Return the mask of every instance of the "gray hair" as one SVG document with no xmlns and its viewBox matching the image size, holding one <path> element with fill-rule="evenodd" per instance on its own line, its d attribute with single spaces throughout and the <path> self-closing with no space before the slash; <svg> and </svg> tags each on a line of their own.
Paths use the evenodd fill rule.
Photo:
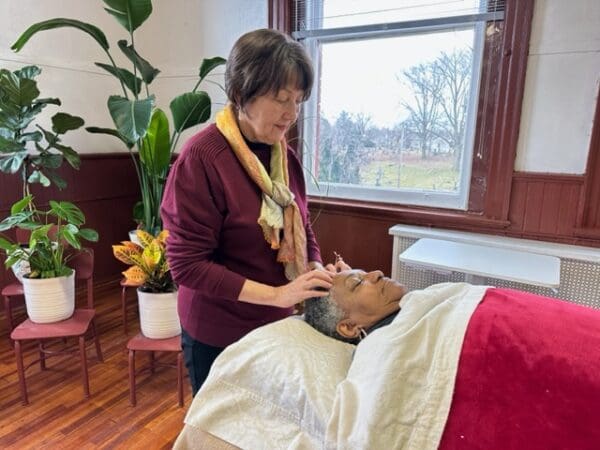
<svg viewBox="0 0 600 450">
<path fill-rule="evenodd" d="M 288 35 L 272 29 L 260 29 L 246 33 L 239 38 L 234 45 L 227 60 L 225 72 L 225 89 L 228 99 L 237 107 L 243 109 L 248 102 L 257 97 L 270 93 L 276 93 L 287 86 L 291 82 L 296 82 L 296 88 L 303 92 L 303 100 L 307 100 L 310 95 L 314 78 L 312 63 L 302 44 L 294 40 Z"/>
<path fill-rule="evenodd" d="M 348 338 L 339 334 L 336 329 L 337 324 L 346 317 L 346 313 L 334 300 L 331 294 L 325 297 L 315 297 L 306 300 L 304 306 L 304 318 L 306 322 L 318 331 L 328 336 L 338 340 L 350 343 L 357 343 L 357 338 Z"/>
</svg>

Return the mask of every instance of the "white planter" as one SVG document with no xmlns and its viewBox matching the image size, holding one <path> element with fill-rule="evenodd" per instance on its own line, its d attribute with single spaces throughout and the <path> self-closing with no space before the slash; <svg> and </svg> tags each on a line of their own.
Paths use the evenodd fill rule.
<svg viewBox="0 0 600 450">
<path fill-rule="evenodd" d="M 142 292 L 138 289 L 138 296 L 141 330 L 143 335 L 149 338 L 156 339 L 166 339 L 181 334 L 181 328 L 177 311 L 177 292 L 165 293 L 152 293 Z"/>
<path fill-rule="evenodd" d="M 49 323 L 56 322 L 67 319 L 73 315 L 75 303 L 75 273 L 73 272 L 70 276 L 45 279 L 30 279 L 26 277 L 22 278 L 27 314 L 31 321 L 38 323 Z"/>
<path fill-rule="evenodd" d="M 130 241 L 141 246 L 142 246 L 141 242 L 137 236 L 136 231 L 138 230 L 133 230 L 129 231 L 129 241 Z"/>
</svg>

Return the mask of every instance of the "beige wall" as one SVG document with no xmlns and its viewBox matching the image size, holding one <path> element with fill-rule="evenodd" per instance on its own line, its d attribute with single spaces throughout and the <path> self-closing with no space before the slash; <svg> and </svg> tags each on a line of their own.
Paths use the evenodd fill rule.
<svg viewBox="0 0 600 450">
<path fill-rule="evenodd" d="M 119 65 L 130 67 L 117 46 L 117 40 L 129 38 L 124 29 L 108 14 L 103 10 L 104 4 L 101 0 L 1 0 L 0 5 L 0 67 L 14 69 L 30 64 L 39 65 L 43 71 L 37 83 L 44 97 L 59 97 L 63 102 L 62 110 L 83 117 L 87 124 L 114 128 L 105 103 L 110 94 L 120 94 L 120 86 L 116 79 L 94 66 L 93 61 L 108 63 L 108 59 L 98 44 L 85 34 L 75 29 L 62 29 L 47 31 L 34 37 L 20 53 L 14 53 L 9 47 L 30 24 L 55 17 L 73 18 L 94 24 L 104 31 L 109 41 L 111 53 Z M 267 2 L 263 0 L 155 0 L 153 14 L 135 34 L 136 47 L 140 53 L 162 72 L 151 86 L 151 92 L 156 95 L 158 105 L 167 111 L 171 99 L 177 95 L 192 89 L 195 84 L 200 63 L 203 58 L 215 56 L 226 56 L 235 39 L 244 31 L 267 26 Z M 78 130 L 67 135 L 64 141 L 82 153 L 91 153 L 125 151 L 121 143 L 113 138 L 91 134 Z M 204 84 L 214 101 L 222 104 L 225 98 L 220 89 L 214 85 Z M 45 111 L 46 120 L 60 109 L 50 106 Z M 222 69 L 217 69 L 212 79 L 222 84 Z"/>
<path fill-rule="evenodd" d="M 520 131 L 515 169 L 521 171 L 578 174 L 584 173 L 588 153 L 593 119 L 600 78 L 600 0 L 536 0 L 535 4 Z"/>
</svg>

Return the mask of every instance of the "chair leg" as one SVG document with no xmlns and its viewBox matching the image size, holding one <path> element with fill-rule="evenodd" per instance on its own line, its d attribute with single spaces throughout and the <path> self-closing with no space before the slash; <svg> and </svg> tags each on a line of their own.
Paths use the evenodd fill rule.
<svg viewBox="0 0 600 450">
<path fill-rule="evenodd" d="M 25 372 L 23 362 L 22 352 L 21 348 L 21 344 L 19 340 L 14 340 L 14 346 L 17 365 L 17 372 L 18 372 L 20 388 L 23 406 L 29 404 L 28 399 L 25 378 Z"/>
<path fill-rule="evenodd" d="M 177 352 L 177 383 L 178 395 L 179 407 L 183 407 L 184 403 L 183 388 L 183 357 L 182 352 Z"/>
<path fill-rule="evenodd" d="M 136 406 L 136 397 L 135 374 L 135 350 L 129 350 L 129 382 L 130 398 L 130 402 L 131 406 Z"/>
<path fill-rule="evenodd" d="M 7 321 L 8 331 L 8 336 L 10 341 L 10 335 L 12 331 L 14 328 L 14 324 L 12 314 L 12 312 L 11 297 L 7 296 L 4 296 L 4 310 Z"/>
<path fill-rule="evenodd" d="M 44 349 L 44 342 L 40 340 L 39 342 L 38 340 L 38 351 L 39 355 L 40 369 L 42 370 L 46 370 L 46 355 Z"/>
<path fill-rule="evenodd" d="M 155 372 L 155 354 L 154 350 L 149 352 L 149 357 L 150 371 L 153 375 Z"/>
<path fill-rule="evenodd" d="M 122 290 L 121 296 L 122 310 L 122 317 L 124 334 L 127 334 L 128 325 L 127 320 L 127 287 L 123 287 Z"/>
<path fill-rule="evenodd" d="M 99 338 L 96 327 L 95 319 L 93 319 L 91 323 L 96 352 L 97 357 L 100 362 L 104 362 L 103 357 L 102 351 L 101 350 Z"/>
<path fill-rule="evenodd" d="M 79 336 L 79 346 L 81 365 L 82 375 L 83 389 L 85 398 L 89 398 L 90 394 L 89 387 L 89 382 L 88 373 L 86 352 L 85 341 L 85 336 Z"/>
</svg>

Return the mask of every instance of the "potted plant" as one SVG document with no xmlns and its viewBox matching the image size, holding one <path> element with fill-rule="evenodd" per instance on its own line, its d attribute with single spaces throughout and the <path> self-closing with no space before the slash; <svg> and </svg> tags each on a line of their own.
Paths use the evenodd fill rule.
<svg viewBox="0 0 600 450">
<path fill-rule="evenodd" d="M 42 72 L 38 66 L 26 66 L 21 69 L 13 71 L 0 68 L 0 171 L 9 174 L 18 174 L 22 182 L 22 194 L 24 198 L 31 195 L 30 185 L 37 184 L 47 187 L 53 184 L 60 189 L 65 189 L 66 183 L 57 172 L 65 160 L 72 168 L 79 169 L 80 163 L 79 155 L 70 147 L 63 144 L 60 138 L 69 131 L 79 129 L 84 123 L 82 118 L 59 111 L 51 117 L 52 129 L 48 130 L 38 123 L 38 115 L 49 105 L 61 105 L 59 98 L 40 98 L 40 93 L 35 78 Z M 20 259 L 12 267 L 18 280 L 22 282 L 22 275 L 30 271 L 26 259 Z"/>
<path fill-rule="evenodd" d="M 120 261 L 132 267 L 122 272 L 129 285 L 137 286 L 141 331 L 146 337 L 156 339 L 164 339 L 181 334 L 181 328 L 177 312 L 177 289 L 172 279 L 166 256 L 166 239 L 169 231 L 163 230 L 155 237 L 142 230 L 136 230 L 138 243 L 124 240 L 120 245 L 113 245 L 113 254 Z"/>
<path fill-rule="evenodd" d="M 160 71 L 154 67 L 138 53 L 134 45 L 134 33 L 152 13 L 152 0 L 104 0 L 106 9 L 129 33 L 130 40 L 118 40 L 117 46 L 131 63 L 131 70 L 117 66 L 109 50 L 110 46 L 104 33 L 96 26 L 73 19 L 56 18 L 37 23 L 29 27 L 12 46 L 13 51 L 20 51 L 30 38 L 41 31 L 64 27 L 72 27 L 84 32 L 94 39 L 107 55 L 109 64 L 94 63 L 99 67 L 114 76 L 120 82 L 121 94 L 109 96 L 107 105 L 116 129 L 93 127 L 86 128 L 88 132 L 108 134 L 118 138 L 127 146 L 132 157 L 141 190 L 141 201 L 134 206 L 133 216 L 139 227 L 155 236 L 161 229 L 160 206 L 170 161 L 182 132 L 186 129 L 205 122 L 211 117 L 211 100 L 206 92 L 198 90 L 199 85 L 213 69 L 225 63 L 225 59 L 218 57 L 203 60 L 199 69 L 198 79 L 192 90 L 177 96 L 169 103 L 174 127 L 171 131 L 167 115 L 160 109 L 155 107 L 155 96 L 151 94 L 150 85 Z M 136 155 L 134 147 L 138 150 Z"/>
<path fill-rule="evenodd" d="M 40 210 L 33 204 L 33 196 L 29 195 L 12 205 L 11 215 L 0 222 L 0 232 L 18 228 L 30 231 L 30 237 L 26 247 L 14 242 L 0 234 L 0 249 L 6 253 L 5 265 L 9 267 L 20 261 L 27 262 L 31 271 L 22 278 L 28 317 L 34 322 L 43 323 L 55 322 L 68 318 L 73 314 L 75 301 L 74 288 L 74 272 L 67 263 L 74 255 L 74 251 L 82 251 L 82 240 L 94 242 L 98 241 L 98 233 L 94 230 L 81 227 L 85 222 L 85 216 L 79 208 L 70 202 L 60 201 L 50 201 L 48 210 Z"/>
</svg>

